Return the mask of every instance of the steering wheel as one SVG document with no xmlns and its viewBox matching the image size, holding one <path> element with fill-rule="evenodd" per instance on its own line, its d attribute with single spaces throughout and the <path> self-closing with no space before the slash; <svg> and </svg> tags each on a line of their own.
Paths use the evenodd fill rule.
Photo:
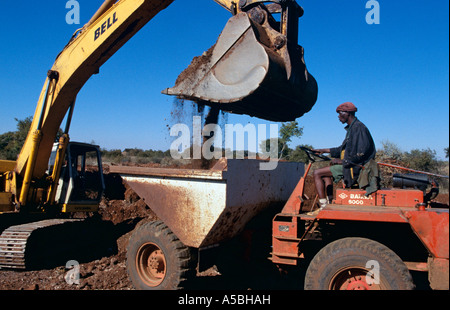
<svg viewBox="0 0 450 310">
<path fill-rule="evenodd" d="M 304 147 L 300 147 L 300 149 L 304 151 L 307 155 L 310 160 L 314 162 L 316 161 L 316 158 L 319 158 L 323 160 L 324 161 L 331 161 L 331 158 L 327 156 L 323 156 L 325 155 L 315 153 L 314 151 L 308 148 Z"/>
</svg>

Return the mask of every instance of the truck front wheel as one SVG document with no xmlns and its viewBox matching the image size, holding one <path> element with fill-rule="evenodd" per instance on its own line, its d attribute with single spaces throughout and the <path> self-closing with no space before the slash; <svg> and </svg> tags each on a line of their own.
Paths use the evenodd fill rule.
<svg viewBox="0 0 450 310">
<path fill-rule="evenodd" d="M 164 223 L 159 221 L 144 224 L 135 231 L 129 241 L 127 249 L 127 270 L 131 281 L 136 289 L 147 290 L 166 290 L 179 289 L 184 287 L 188 278 L 192 277 L 195 272 L 193 258 L 192 260 L 190 249 L 183 244 Z"/>
<path fill-rule="evenodd" d="M 403 261 L 391 250 L 385 246 L 373 240 L 361 238 L 344 238 L 331 243 L 321 249 L 311 262 L 306 273 L 305 280 L 305 290 L 409 290 L 414 289 L 414 286 L 411 275 Z"/>
</svg>

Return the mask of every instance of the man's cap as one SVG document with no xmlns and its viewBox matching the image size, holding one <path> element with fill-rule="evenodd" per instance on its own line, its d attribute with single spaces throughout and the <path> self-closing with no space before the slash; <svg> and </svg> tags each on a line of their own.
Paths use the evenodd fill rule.
<svg viewBox="0 0 450 310">
<path fill-rule="evenodd" d="M 342 104 L 337 107 L 336 112 L 357 112 L 358 110 L 356 106 L 352 103 L 351 102 L 347 102 Z"/>
</svg>

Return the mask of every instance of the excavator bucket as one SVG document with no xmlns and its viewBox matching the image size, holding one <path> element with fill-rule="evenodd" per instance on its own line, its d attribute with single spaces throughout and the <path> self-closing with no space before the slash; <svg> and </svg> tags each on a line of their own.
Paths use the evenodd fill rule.
<svg viewBox="0 0 450 310">
<path fill-rule="evenodd" d="M 216 44 L 201 56 L 194 58 L 190 66 L 180 74 L 174 87 L 166 89 L 162 93 L 216 107 L 223 111 L 239 114 L 244 114 L 272 121 L 292 121 L 311 110 L 317 99 L 318 87 L 314 78 L 308 73 L 303 58 L 303 48 L 294 43 L 290 42 L 282 35 L 268 24 L 268 12 L 261 10 L 266 16 L 263 23 L 256 23 L 245 13 L 240 13 L 232 17 L 221 34 Z"/>
</svg>

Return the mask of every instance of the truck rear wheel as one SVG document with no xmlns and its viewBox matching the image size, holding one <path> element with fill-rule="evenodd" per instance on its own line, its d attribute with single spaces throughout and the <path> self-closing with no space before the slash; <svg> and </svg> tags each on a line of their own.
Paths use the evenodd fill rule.
<svg viewBox="0 0 450 310">
<path fill-rule="evenodd" d="M 326 246 L 314 257 L 309 266 L 305 278 L 305 290 L 409 290 L 414 289 L 414 286 L 411 275 L 403 261 L 391 250 L 385 246 L 373 240 L 361 238 L 344 238 L 331 243 Z"/>
<path fill-rule="evenodd" d="M 134 232 L 129 241 L 127 252 L 127 270 L 131 281 L 136 289 L 147 290 L 171 290 L 184 288 L 187 280 L 191 277 L 195 275 L 194 263 L 191 254 L 190 249 L 183 244 L 164 223 L 159 221 L 144 224 Z"/>
</svg>

